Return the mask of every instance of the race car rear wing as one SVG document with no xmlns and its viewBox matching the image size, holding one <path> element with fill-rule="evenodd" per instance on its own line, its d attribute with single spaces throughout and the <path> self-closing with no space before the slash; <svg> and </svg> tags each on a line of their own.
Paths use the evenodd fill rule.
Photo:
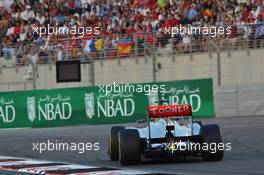
<svg viewBox="0 0 264 175">
<path fill-rule="evenodd" d="M 148 114 L 149 118 L 167 118 L 181 116 L 192 116 L 191 104 L 176 104 L 175 105 L 161 106 L 148 106 L 147 109 Z"/>
</svg>

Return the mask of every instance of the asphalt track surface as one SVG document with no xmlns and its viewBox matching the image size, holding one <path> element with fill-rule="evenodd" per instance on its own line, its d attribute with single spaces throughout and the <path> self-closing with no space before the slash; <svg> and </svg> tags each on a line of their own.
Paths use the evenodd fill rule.
<svg viewBox="0 0 264 175">
<path fill-rule="evenodd" d="M 3 156 L 26 157 L 27 158 L 75 163 L 85 165 L 120 167 L 119 162 L 111 162 L 107 155 L 107 150 L 108 136 L 111 126 L 109 125 L 104 125 L 102 126 L 82 126 L 68 127 L 52 128 L 30 129 L 4 129 L 0 131 L 0 155 Z M 174 160 L 162 159 L 164 160 L 152 160 L 143 162 L 141 165 L 135 166 L 121 167 L 135 170 L 154 171 L 163 173 L 184 174 L 201 174 L 205 175 L 224 174 L 255 174 L 264 175 L 264 117 L 245 117 L 223 118 L 219 118 L 203 120 L 207 123 L 216 123 L 221 126 L 224 139 L 225 142 L 232 142 L 232 150 L 225 153 L 225 157 L 223 161 L 219 162 L 204 162 L 199 158 L 193 158 L 189 157 L 185 160 L 181 158 Z M 80 154 L 75 151 L 47 151 L 40 154 L 39 152 L 33 150 L 33 142 L 47 142 L 47 140 L 65 142 L 69 143 L 74 142 L 92 142 L 92 143 L 96 142 L 100 143 L 100 151 L 87 151 L 83 154 Z"/>
</svg>

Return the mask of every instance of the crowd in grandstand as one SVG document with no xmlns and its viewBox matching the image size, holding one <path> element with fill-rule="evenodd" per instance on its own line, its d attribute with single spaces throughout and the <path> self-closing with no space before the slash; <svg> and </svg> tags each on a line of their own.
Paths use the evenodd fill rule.
<svg viewBox="0 0 264 175">
<path fill-rule="evenodd" d="M 120 53 L 124 54 L 131 52 L 131 48 L 135 47 L 140 48 L 144 45 L 159 47 L 164 47 L 171 38 L 170 34 L 166 33 L 166 29 L 180 25 L 185 26 L 232 26 L 230 37 L 220 35 L 213 39 L 223 41 L 228 38 L 235 45 L 241 40 L 249 38 L 252 39 L 261 39 L 264 35 L 264 1 L 260 0 L 0 0 L 0 22 L 1 56 L 7 57 L 15 55 L 19 63 L 26 63 L 28 54 L 38 54 L 39 59 L 43 61 L 47 60 L 51 57 L 53 60 L 65 58 L 64 54 L 67 49 L 67 59 L 79 58 L 82 53 L 89 53 L 90 56 L 99 52 L 104 51 L 109 55 L 115 56 Z M 33 28 L 44 27 L 49 26 L 56 27 L 85 27 L 98 28 L 100 35 L 96 35 L 93 33 L 86 33 L 82 37 L 78 33 L 45 34 L 41 35 L 37 32 L 34 32 Z M 173 43 L 176 49 L 182 50 L 186 50 L 191 43 L 199 42 L 201 51 L 207 51 L 208 36 L 204 35 L 190 35 L 188 33 L 174 36 Z"/>
</svg>

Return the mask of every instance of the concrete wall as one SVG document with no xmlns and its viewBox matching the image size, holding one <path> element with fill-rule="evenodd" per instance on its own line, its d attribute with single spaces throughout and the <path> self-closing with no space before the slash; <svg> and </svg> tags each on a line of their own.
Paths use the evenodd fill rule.
<svg viewBox="0 0 264 175">
<path fill-rule="evenodd" d="M 149 82 L 153 81 L 153 66 L 152 61 L 149 57 L 147 63 L 144 58 L 140 58 L 137 63 L 136 59 L 122 59 L 118 61 L 119 60 L 107 60 L 103 62 L 103 65 L 101 65 L 100 61 L 95 62 L 95 84 L 111 84 L 114 82 L 120 83 L 121 82 L 128 83 L 145 82 Z"/>
<path fill-rule="evenodd" d="M 159 81 L 193 79 L 206 78 L 213 78 L 214 82 L 214 85 L 217 85 L 218 79 L 218 74 L 217 57 L 215 53 L 210 60 L 208 54 L 194 54 L 191 60 L 189 55 L 176 55 L 174 60 L 168 54 L 164 54 L 157 57 L 157 63 L 162 63 L 162 69 L 157 72 L 157 81 Z M 227 53 L 222 53 L 220 61 L 221 61 L 220 66 L 221 85 L 225 86 L 264 83 L 264 79 L 262 78 L 264 75 L 264 49 L 260 50 L 255 50 L 251 51 L 251 55 L 248 57 L 245 51 L 232 52 L 231 57 L 227 57 Z M 136 82 L 148 82 L 153 81 L 153 66 L 152 57 L 148 57 L 146 61 L 144 58 L 139 58 L 137 62 L 134 58 L 126 59 L 121 59 L 118 61 L 117 59 L 105 60 L 103 62 L 97 61 L 95 63 L 95 84 L 106 84 L 116 82 L 123 82 L 127 83 Z M 55 88 L 65 87 L 86 86 L 91 85 L 91 80 L 90 65 L 82 65 L 82 83 L 72 83 L 56 84 L 56 73 L 54 65 L 38 65 L 38 76 L 36 84 L 38 89 Z M 25 70 L 24 66 L 16 68 L 10 68 L 0 67 L 0 91 L 11 90 L 23 89 L 23 86 L 15 82 L 24 82 L 23 78 Z M 32 82 L 28 81 L 26 88 L 28 89 L 32 88 Z M 8 90 L 6 85 L 11 83 L 16 83 L 10 86 Z"/>
<path fill-rule="evenodd" d="M 241 116 L 263 115 L 264 115 L 264 84 L 256 84 L 252 85 L 248 85 L 230 86 L 223 86 L 215 87 L 214 90 L 215 109 L 217 117 Z"/>
<path fill-rule="evenodd" d="M 263 80 L 264 72 L 264 49 L 260 50 L 255 50 L 251 51 L 250 56 L 247 56 L 246 52 L 233 52 L 230 58 L 224 56 L 227 54 L 223 54 L 221 58 L 221 69 L 222 85 L 238 85 L 251 84 L 264 83 L 264 78 Z"/>
</svg>

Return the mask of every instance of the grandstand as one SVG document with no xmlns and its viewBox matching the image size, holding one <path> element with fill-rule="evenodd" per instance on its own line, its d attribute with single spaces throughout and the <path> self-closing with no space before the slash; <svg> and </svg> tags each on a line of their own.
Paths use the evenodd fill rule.
<svg viewBox="0 0 264 175">
<path fill-rule="evenodd" d="M 61 87 L 54 82 L 54 62 L 61 60 L 95 60 L 95 68 L 86 67 L 83 72 L 85 81 L 84 85 L 92 85 L 118 79 L 118 75 L 126 75 L 122 71 L 125 66 L 128 72 L 124 80 L 142 82 L 147 80 L 156 82 L 158 69 L 165 65 L 183 66 L 182 69 L 188 69 L 185 63 L 174 61 L 189 58 L 194 61 L 189 61 L 197 70 L 195 74 L 183 71 L 171 71 L 163 69 L 163 71 L 168 71 L 173 80 L 177 79 L 213 77 L 215 85 L 231 85 L 238 77 L 225 80 L 221 72 L 221 66 L 220 53 L 228 53 L 228 58 L 236 51 L 245 51 L 249 57 L 251 50 L 260 50 L 257 56 L 262 55 L 264 44 L 264 5 L 260 0 L 245 1 L 241 0 L 230 1 L 222 0 L 214 1 L 210 0 L 200 1 L 165 0 L 61 0 L 25 0 L 21 1 L 9 0 L 0 0 L 0 80 L 1 89 L 12 90 Z M 187 32 L 174 34 L 172 28 L 186 27 L 211 28 L 229 28 L 230 33 L 226 33 L 214 35 L 210 33 L 191 33 Z M 197 57 L 213 57 L 217 52 L 217 61 L 198 61 L 192 58 Z M 150 65 L 141 65 L 140 68 L 131 64 L 131 60 L 135 60 L 136 64 L 150 60 Z M 123 64 L 123 68 L 117 67 L 108 60 L 117 60 L 120 67 L 122 60 L 128 60 Z M 82 30 L 70 32 L 64 28 L 89 29 L 89 32 Z M 200 67 L 201 63 L 207 66 L 206 71 Z M 33 80 L 33 86 L 28 87 L 28 82 Z M 250 78 L 246 81 L 242 80 L 236 82 L 247 82 L 254 79 Z M 138 78 L 129 77 L 137 73 Z M 102 67 L 107 60 L 107 68 Z M 256 65 L 264 65 L 260 62 L 256 61 Z M 15 67 L 15 72 L 9 68 Z M 221 57 L 222 62 L 227 58 Z M 51 80 L 45 83 L 44 79 Z M 172 58 L 172 64 L 168 58 Z M 263 73 L 257 73 L 258 77 Z M 105 74 L 109 75 L 107 79 Z M 11 76 L 3 76 L 7 74 Z M 17 88 L 9 88 L 13 86 Z"/>
<path fill-rule="evenodd" d="M 105 59 L 112 58 L 142 56 L 149 54 L 147 49 L 152 47 L 156 50 L 170 50 L 174 54 L 197 52 L 209 52 L 209 40 L 215 43 L 220 50 L 235 49 L 256 48 L 263 47 L 263 42 L 259 41 L 264 37 L 264 8 L 262 2 L 258 0 L 245 1 L 241 0 L 233 1 L 226 1 L 220 0 L 215 2 L 210 0 L 204 1 L 153 0 L 92 0 L 59 0 L 55 1 L 45 0 L 23 0 L 25 1 L 1 0 L 1 6 L 0 19 L 1 51 L 2 63 L 6 60 L 13 60 L 12 63 L 25 65 L 32 60 L 32 55 L 36 56 L 34 61 L 41 63 L 54 62 L 58 60 L 81 59 L 89 57 Z M 164 31 L 168 28 L 181 25 L 186 26 L 188 25 L 202 27 L 208 26 L 225 27 L 231 27 L 232 35 L 220 35 L 214 38 L 207 35 L 174 35 L 173 37 Z M 77 33 L 73 33 L 50 34 L 40 35 L 32 30 L 35 27 L 48 27 L 53 27 L 99 27 L 100 35 L 86 34 L 82 37 Z M 125 49 L 121 48 L 125 45 Z"/>
</svg>

